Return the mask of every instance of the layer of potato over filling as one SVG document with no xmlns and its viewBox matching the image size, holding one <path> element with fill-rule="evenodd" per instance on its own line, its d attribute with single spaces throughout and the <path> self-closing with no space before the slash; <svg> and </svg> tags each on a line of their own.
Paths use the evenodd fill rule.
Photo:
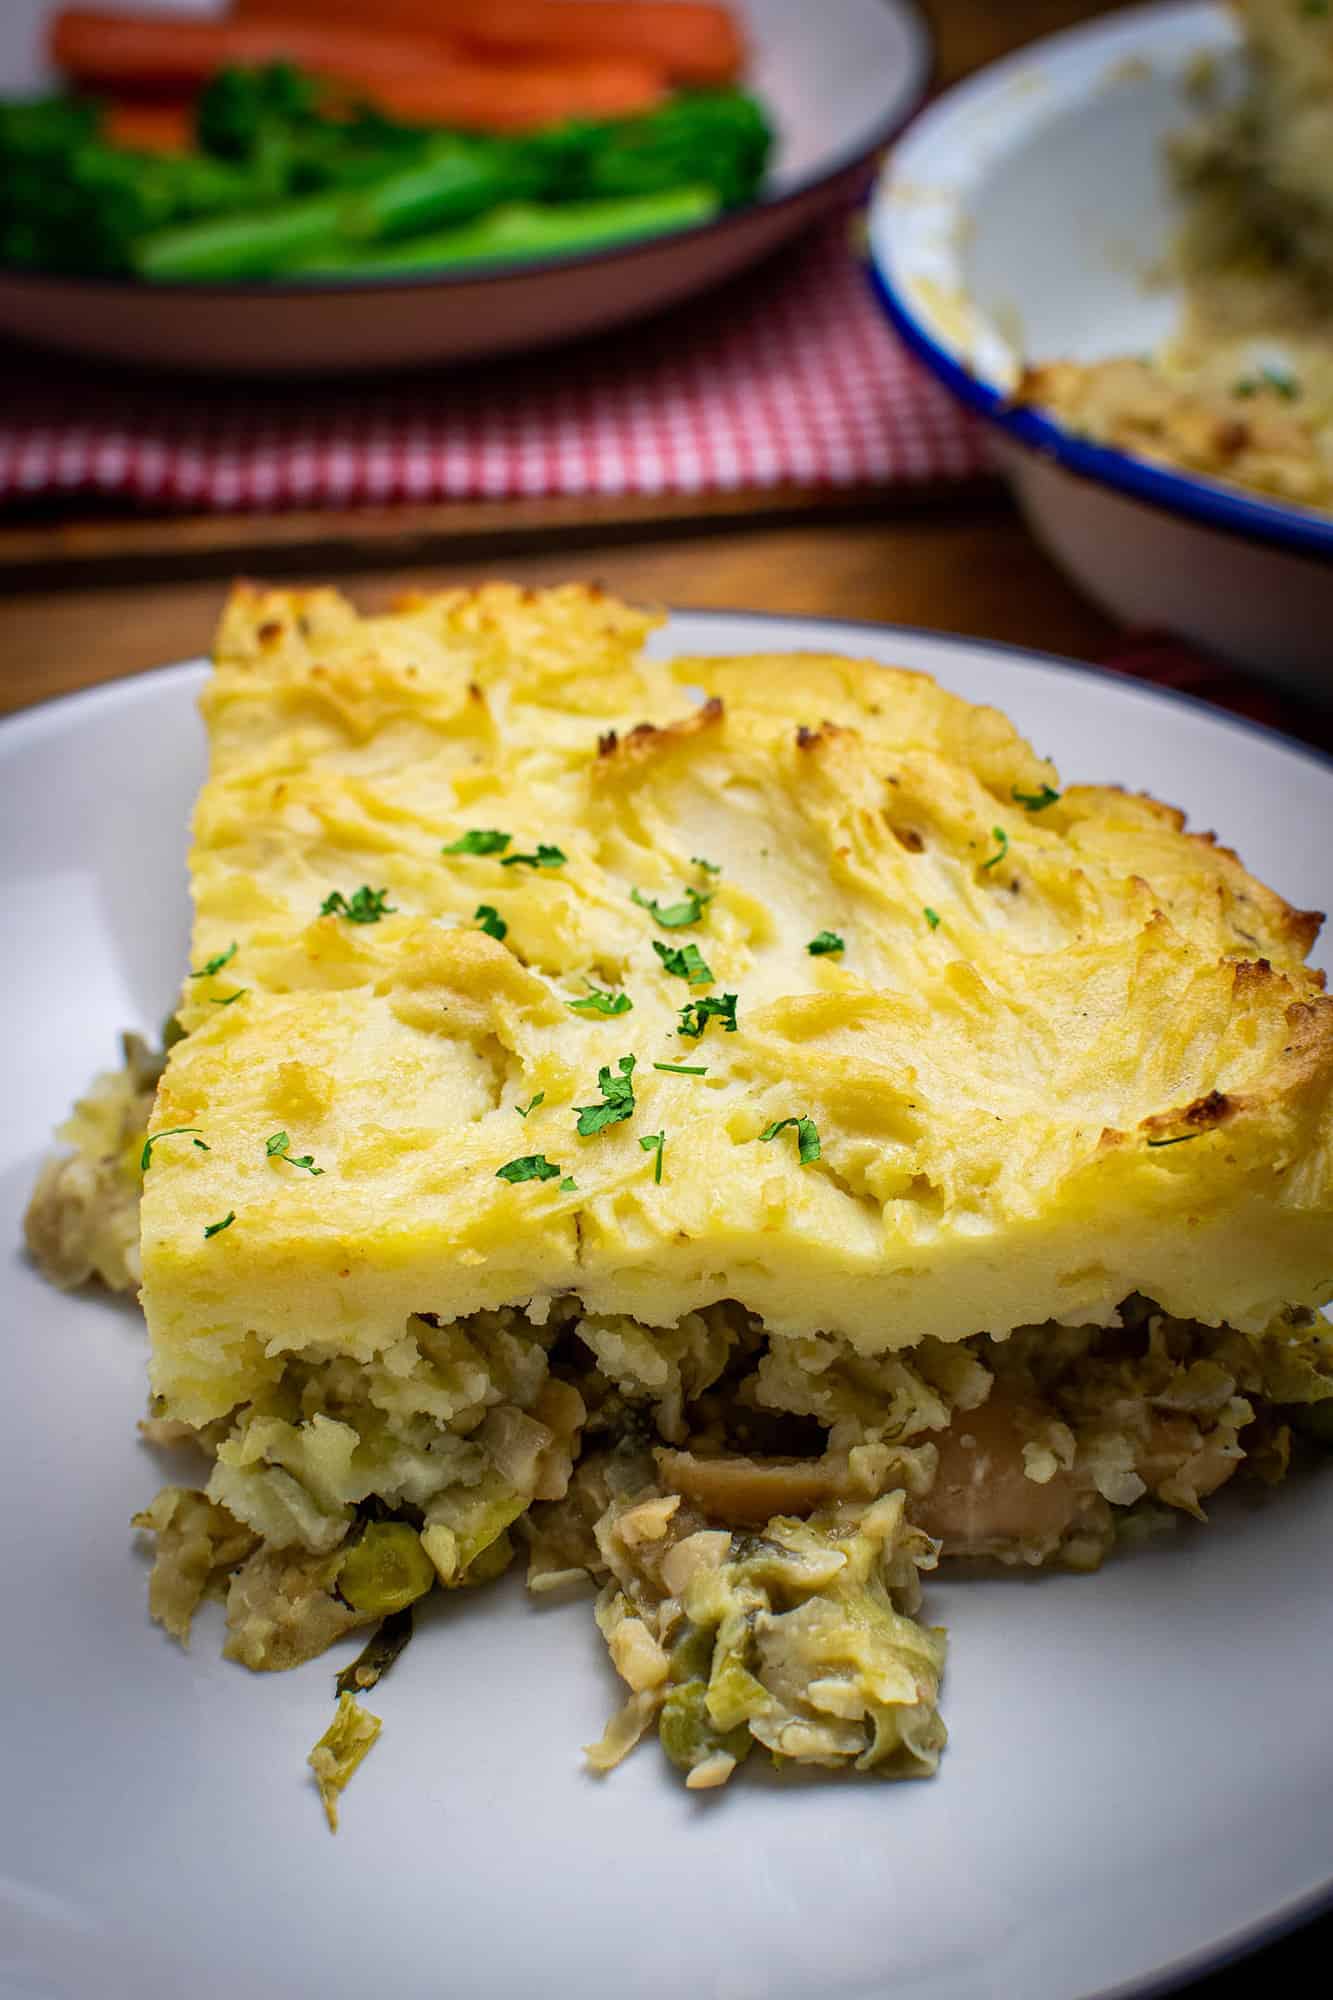
<svg viewBox="0 0 1333 2000">
<path fill-rule="evenodd" d="M 757 1741 L 776 1759 L 913 1776 L 933 1772 L 946 1735 L 938 1710 L 945 1633 L 918 1621 L 922 1574 L 949 1557 L 1094 1570 L 1117 1542 L 1152 1531 L 1175 1511 L 1203 1519 L 1205 1501 L 1241 1469 L 1273 1483 L 1287 1472 L 1293 1428 L 1333 1434 L 1333 1331 L 1313 1313 L 1292 1309 L 1256 1336 L 1167 1316 L 1139 1296 L 1125 1300 L 1112 1327 L 1046 1325 L 866 1358 L 835 1336 L 773 1337 L 746 1309 L 725 1300 L 665 1328 L 588 1312 L 568 1296 L 448 1322 L 423 1312 L 370 1364 L 308 1349 L 265 1392 L 198 1430 L 154 1412 L 142 1427 L 149 1442 L 197 1444 L 212 1463 L 203 1491 L 167 1486 L 136 1520 L 157 1542 L 149 1593 L 152 1615 L 182 1642 L 204 1597 L 226 1598 L 226 1655 L 258 1671 L 296 1666 L 363 1626 L 380 1628 L 361 1658 L 340 1677 L 340 1718 L 316 1752 L 316 1772 L 333 1824 L 338 1791 L 374 1736 L 353 1695 L 375 1683 L 410 1633 L 411 1607 L 431 1591 L 488 1583 L 523 1551 L 533 1592 L 593 1581 L 598 1623 L 629 1696 L 588 1760 L 609 1769 L 652 1727 L 693 1788 L 722 1784 Z M 133 1041 L 123 1069 L 99 1080 L 63 1130 L 77 1150 L 44 1171 L 27 1218 L 30 1248 L 47 1275 L 68 1286 L 96 1273 L 115 1289 L 132 1287 L 144 1111 L 161 1060 Z"/>
</svg>

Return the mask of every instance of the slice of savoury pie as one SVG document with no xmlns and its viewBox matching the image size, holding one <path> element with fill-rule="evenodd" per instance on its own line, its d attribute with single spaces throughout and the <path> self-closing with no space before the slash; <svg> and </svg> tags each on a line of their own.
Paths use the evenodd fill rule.
<svg viewBox="0 0 1333 2000">
<path fill-rule="evenodd" d="M 1201 1503 L 1240 1468 L 1280 1478 L 1292 1435 L 1333 1392 L 1333 1358 L 1317 1308 L 1333 1296 L 1333 1004 L 1305 960 L 1318 928 L 1168 807 L 1118 788 L 1066 786 L 996 710 L 965 703 L 922 675 L 814 654 L 655 663 L 642 650 L 654 621 L 582 586 L 535 593 L 500 585 L 424 597 L 366 619 L 333 592 L 234 594 L 203 703 L 212 763 L 194 818 L 194 949 L 142 1154 L 142 1276 L 158 1434 L 195 1437 L 212 1462 L 202 1494 L 169 1487 L 143 1519 L 158 1537 L 154 1608 L 180 1634 L 203 1593 L 226 1593 L 230 1654 L 257 1668 L 284 1667 L 442 1587 L 487 1581 L 524 1545 L 534 1588 L 586 1573 L 601 1585 L 597 1615 L 630 1696 L 592 1760 L 607 1766 L 653 1725 L 692 1785 L 720 1784 L 756 1742 L 777 1757 L 911 1774 L 935 1768 L 944 1635 L 917 1621 L 921 1575 L 941 1554 L 1094 1568 L 1119 1534 Z M 47 1237 L 60 1237 L 60 1169 L 43 1193 Z"/>
</svg>

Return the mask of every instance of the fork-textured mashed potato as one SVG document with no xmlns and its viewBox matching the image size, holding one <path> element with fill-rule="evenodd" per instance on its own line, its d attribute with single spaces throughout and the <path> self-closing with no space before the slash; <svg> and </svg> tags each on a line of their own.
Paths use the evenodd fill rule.
<svg viewBox="0 0 1333 2000">
<path fill-rule="evenodd" d="M 195 968 L 237 945 L 215 976 L 189 979 L 153 1123 L 202 1133 L 156 1149 L 143 1202 L 143 1276 L 156 1391 L 184 1421 L 208 1423 L 278 1379 L 288 1356 L 410 1357 L 409 1322 L 576 1296 L 586 1309 L 665 1327 L 724 1296 L 780 1334 L 837 1333 L 866 1353 L 1046 1321 L 1105 1322 L 1134 1290 L 1177 1313 L 1258 1330 L 1283 1303 L 1316 1304 L 1331 1288 L 1333 1006 L 1303 962 L 1315 921 L 1292 911 L 1163 807 L 1113 791 L 1078 787 L 1034 811 L 1055 775 L 996 712 L 971 707 L 922 677 L 839 660 L 759 659 L 652 668 L 637 657 L 648 621 L 577 589 L 533 599 L 498 587 L 362 622 L 336 597 L 237 596 L 205 703 L 214 762 L 194 820 Z M 583 1138 L 574 1107 L 599 1102 L 599 1071 L 632 1056 L 633 1115 Z M 737 1028 L 682 1035 L 682 1007 L 734 992 Z M 320 908 L 367 884 L 392 912 L 362 924 Z M 763 1143 L 773 1122 L 802 1115 L 818 1127 L 821 1158 L 803 1166 L 793 1128 Z M 653 946 L 698 948 L 711 978 L 691 986 Z M 478 828 L 511 835 L 505 855 L 442 852 Z M 497 1170 L 535 1153 L 561 1172 L 512 1185 Z M 698 891 L 698 920 L 666 929 L 637 895 L 671 911 Z M 620 1015 L 575 1012 L 591 986 L 632 1002 Z M 318 1175 L 265 1151 L 281 1129 Z M 512 862 L 545 843 L 567 857 L 556 867 Z M 846 948 L 813 956 L 807 946 L 827 928 Z M 498 912 L 503 940 L 478 927 L 477 908 Z M 662 1169 L 639 1141 L 663 1131 Z"/>
<path fill-rule="evenodd" d="M 915 1623 L 920 1575 L 942 1554 L 1095 1568 L 1126 1518 L 1201 1505 L 1243 1463 L 1280 1478 L 1291 1446 L 1285 1411 L 1333 1396 L 1333 1357 L 1312 1311 L 1333 1294 L 1333 1006 L 1304 960 L 1318 928 L 1167 807 L 1113 788 L 1066 787 L 998 712 L 959 700 L 923 676 L 821 655 L 649 662 L 650 619 L 579 586 L 537 594 L 495 584 L 362 619 L 335 593 L 236 592 L 204 699 L 212 766 L 194 818 L 194 951 L 149 1129 L 142 1204 L 143 1297 L 152 1341 L 150 1437 L 197 1440 L 212 1462 L 205 1493 L 167 1488 L 139 1520 L 158 1539 L 153 1611 L 182 1638 L 203 1595 L 226 1595 L 230 1654 L 255 1668 L 285 1667 L 443 1587 L 486 1582 L 526 1540 L 534 1589 L 586 1572 L 604 1585 L 598 1617 L 631 1699 L 592 1758 L 605 1767 L 653 1723 L 692 1785 L 719 1784 L 755 1741 L 780 1757 L 904 1773 L 935 1767 L 944 1636 Z M 76 1129 L 88 1173 L 44 1177 L 31 1236 L 78 1263 L 80 1219 L 60 1204 L 97 1166 L 100 1124 Z M 113 1135 L 123 1203 L 124 1118 Z"/>
</svg>

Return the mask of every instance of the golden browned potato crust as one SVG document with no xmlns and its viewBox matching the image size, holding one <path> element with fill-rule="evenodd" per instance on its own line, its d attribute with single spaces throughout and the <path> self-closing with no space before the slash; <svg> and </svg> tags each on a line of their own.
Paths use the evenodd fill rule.
<svg viewBox="0 0 1333 2000">
<path fill-rule="evenodd" d="M 1304 958 L 1319 921 L 1251 877 L 1233 852 L 1155 801 L 1100 785 L 1065 788 L 1006 721 L 915 674 L 819 655 L 655 663 L 640 652 L 653 621 L 580 586 L 536 594 L 492 584 L 365 620 L 333 592 L 238 591 L 226 613 L 205 705 L 213 764 L 194 819 L 195 969 L 237 946 L 217 975 L 189 978 L 153 1124 L 201 1127 L 209 1150 L 164 1144 L 147 1179 L 142 1244 L 155 1385 L 171 1414 L 206 1423 L 276 1377 L 286 1356 L 312 1348 L 370 1360 L 394 1347 L 414 1311 L 446 1319 L 558 1297 L 660 1327 L 729 1296 L 781 1334 L 823 1328 L 869 1353 L 1055 1319 L 1102 1324 L 1136 1290 L 1176 1313 L 1255 1330 L 1282 1304 L 1318 1304 L 1331 1289 L 1333 1006 Z M 634 1113 L 585 1138 L 575 1115 L 632 1054 Z M 737 1028 L 682 1032 L 682 1008 L 702 995 L 736 994 Z M 444 851 L 476 827 L 508 831 L 513 858 L 558 849 L 559 863 Z M 561 1173 L 514 1186 L 497 1171 L 518 1155 L 541 1155 Z M 819 1159 L 802 1161 L 793 1134 L 760 1135 L 799 1114 L 818 1128 Z M 351 922 L 336 901 L 363 886 L 385 893 L 376 921 Z M 591 987 L 626 994 L 628 1010 L 601 1017 L 571 1007 Z M 692 943 L 709 980 L 693 988 L 661 955 Z M 280 1130 L 317 1175 L 265 1149 Z M 663 1173 L 639 1140 L 663 1131 Z M 823 930 L 844 948 L 810 954 Z"/>
</svg>

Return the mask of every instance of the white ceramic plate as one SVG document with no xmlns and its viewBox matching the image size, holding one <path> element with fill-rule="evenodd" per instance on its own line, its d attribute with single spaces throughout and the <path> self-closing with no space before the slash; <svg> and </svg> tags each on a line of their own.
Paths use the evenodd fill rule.
<svg viewBox="0 0 1333 2000">
<path fill-rule="evenodd" d="M 608 328 L 683 299 L 772 252 L 862 185 L 874 158 L 921 100 L 931 68 L 930 39 L 914 0 L 828 0 L 816 9 L 803 0 L 740 0 L 754 52 L 749 81 L 769 109 L 779 135 L 773 163 L 758 201 L 715 220 L 650 242 L 536 265 L 494 267 L 485 274 L 217 286 L 152 286 L 115 280 L 59 279 L 0 271 L 0 332 L 102 358 L 194 371 L 309 373 L 462 362 L 517 351 Z M 50 85 L 40 59 L 41 23 L 54 9 L 54 0 L 0 0 L 0 95 Z M 172 0 L 203 15 L 220 11 L 224 0 Z M 140 0 L 111 0 L 132 9 Z"/>
<path fill-rule="evenodd" d="M 1333 519 L 1092 444 L 1036 410 L 1011 408 L 1007 400 L 1024 362 L 1068 357 L 1090 360 L 1149 351 L 1170 331 L 1180 298 L 1159 276 L 1181 214 L 1165 161 L 1165 140 L 1198 118 L 1185 87 L 1200 56 L 1213 57 L 1224 89 L 1243 74 L 1237 32 L 1228 10 L 1203 0 L 1119 12 L 1044 40 L 970 78 L 933 103 L 896 147 L 873 202 L 870 236 L 880 294 L 902 335 L 958 396 L 997 425 L 1004 462 L 1039 537 L 1093 595 L 1125 622 L 1176 629 L 1234 659 L 1329 692 L 1333 616 Z"/>
<path fill-rule="evenodd" d="M 749 1770 L 722 1795 L 688 1795 L 649 1744 L 606 1782 L 584 1776 L 578 1755 L 618 1698 L 587 1603 L 538 1606 L 515 1581 L 441 1606 L 371 1701 L 385 1733 L 346 1797 L 340 1836 L 327 1834 L 302 1758 L 329 1718 L 332 1671 L 355 1646 L 289 1674 L 257 1679 L 219 1658 L 220 1609 L 207 1607 L 187 1656 L 147 1622 L 144 1563 L 127 1525 L 165 1476 L 133 1431 L 144 1396 L 145 1338 L 135 1308 L 47 1290 L 14 1249 L 25 1195 L 52 1126 L 127 1025 L 152 1031 L 174 995 L 187 944 L 185 825 L 204 759 L 194 703 L 204 669 L 190 664 L 54 703 L 0 726 L 0 807 L 11 1054 L 0 1135 L 0 1284 L 8 1363 L 0 1414 L 5 1693 L 0 1705 L 0 1994 L 52 2000 L 249 2000 L 552 1996 L 633 2000 L 1069 2000 L 1156 1983 L 1290 1920 L 1327 1888 L 1333 1845 L 1333 1740 L 1325 1726 L 1333 1605 L 1323 1582 L 1333 1525 L 1333 1470 L 1263 1500 L 1218 1506 L 1225 1523 L 1086 1577 L 932 1584 L 927 1610 L 952 1630 L 944 1706 L 952 1742 L 934 1783 L 780 1782 Z M 1291 744 L 1191 703 L 1039 657 L 921 632 L 731 614 L 677 616 L 661 641 L 668 651 L 840 650 L 926 669 L 967 697 L 1000 703 L 1069 776 L 1143 783 L 1235 841 L 1249 864 L 1303 907 L 1329 900 L 1333 767 Z"/>
</svg>

